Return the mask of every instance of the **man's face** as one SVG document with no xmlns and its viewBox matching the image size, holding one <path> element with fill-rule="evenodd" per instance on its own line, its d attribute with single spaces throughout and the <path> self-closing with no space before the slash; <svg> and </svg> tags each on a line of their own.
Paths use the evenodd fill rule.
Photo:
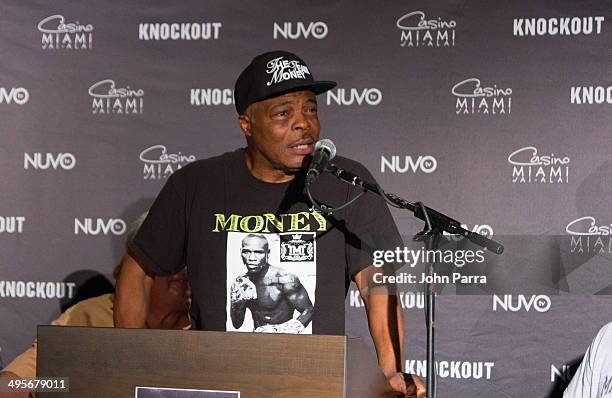
<svg viewBox="0 0 612 398">
<path fill-rule="evenodd" d="M 248 237 L 243 240 L 241 253 L 242 259 L 249 273 L 258 273 L 268 264 L 268 244 L 266 238 L 254 237 Z"/>
<path fill-rule="evenodd" d="M 257 157 L 267 168 L 292 173 L 307 165 L 309 161 L 309 155 L 313 153 L 315 142 L 319 139 L 320 127 L 317 112 L 316 96 L 310 91 L 298 91 L 258 102 L 252 105 L 253 114 L 255 121 L 250 120 L 246 129 L 241 120 L 241 125 L 245 131 L 249 145 L 249 149 L 255 152 Z"/>
</svg>

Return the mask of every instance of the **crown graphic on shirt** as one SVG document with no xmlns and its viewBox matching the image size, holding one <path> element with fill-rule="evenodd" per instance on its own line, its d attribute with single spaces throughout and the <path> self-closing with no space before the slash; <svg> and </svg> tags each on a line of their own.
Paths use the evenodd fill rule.
<svg viewBox="0 0 612 398">
<path fill-rule="evenodd" d="M 302 235 L 300 234 L 293 234 L 292 237 L 293 240 L 301 240 Z"/>
</svg>

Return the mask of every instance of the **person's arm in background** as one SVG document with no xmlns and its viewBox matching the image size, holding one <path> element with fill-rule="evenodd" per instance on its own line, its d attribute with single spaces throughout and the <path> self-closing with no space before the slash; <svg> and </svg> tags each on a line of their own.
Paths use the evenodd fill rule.
<svg viewBox="0 0 612 398">
<path fill-rule="evenodd" d="M 69 308 L 50 324 L 57 326 L 98 326 L 107 327 L 112 326 L 112 300 L 111 295 L 106 295 L 82 301 Z M 19 355 L 4 368 L 0 374 L 0 379 L 2 386 L 6 386 L 7 382 L 12 379 L 32 379 L 36 378 L 37 353 L 37 340 L 34 340 L 30 347 L 25 351 Z M 0 392 L 0 398 L 25 398 L 29 396 L 28 392 Z"/>
<path fill-rule="evenodd" d="M 612 322 L 602 327 L 589 346 L 575 374 L 563 394 L 563 398 L 582 398 L 593 397 L 597 395 L 599 387 L 599 373 L 608 369 L 602 369 L 603 358 L 610 352 L 610 343 L 612 343 Z"/>
<path fill-rule="evenodd" d="M 9 371 L 2 371 L 0 374 L 0 384 L 2 388 L 6 387 L 10 380 L 18 380 L 23 378 L 16 374 Z M 30 398 L 29 392 L 25 391 L 12 392 L 8 391 L 3 391 L 5 392 L 0 391 L 0 398 Z"/>
<path fill-rule="evenodd" d="M 115 327 L 124 328 L 146 328 L 146 317 L 148 312 L 150 292 L 153 278 L 149 276 L 133 257 L 126 253 L 122 260 L 122 265 L 116 287 L 114 310 L 114 321 Z"/>
</svg>

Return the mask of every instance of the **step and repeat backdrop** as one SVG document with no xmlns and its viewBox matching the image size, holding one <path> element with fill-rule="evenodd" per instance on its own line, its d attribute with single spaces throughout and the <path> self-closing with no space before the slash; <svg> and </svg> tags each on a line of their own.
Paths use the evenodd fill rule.
<svg viewBox="0 0 612 398">
<path fill-rule="evenodd" d="M 5 366 L 35 338 L 36 325 L 53 320 L 94 279 L 100 291 L 112 287 L 112 268 L 119 262 L 129 224 L 150 205 L 169 175 L 190 162 L 245 146 L 233 103 L 233 85 L 240 71 L 260 52 L 282 49 L 295 52 L 305 60 L 316 79 L 336 80 L 339 87 L 318 97 L 322 135 L 335 141 L 339 154 L 363 162 L 384 188 L 412 201 L 419 200 L 466 223 L 468 229 L 494 237 L 506 244 L 506 252 L 498 257 L 491 275 L 510 282 L 502 289 L 466 290 L 450 284 L 443 287 L 437 303 L 437 364 L 440 397 L 558 397 L 597 330 L 612 319 L 612 211 L 609 204 L 612 197 L 612 4 L 608 1 L 313 1 L 309 2 L 151 1 L 62 2 L 4 1 L 0 6 L 0 255 L 0 355 Z M 406 316 L 406 371 L 425 376 L 425 328 L 421 293 L 399 289 Z M 369 337 L 363 303 L 352 287 L 346 301 L 347 334 Z M 423 227 L 410 213 L 392 210 L 406 241 Z"/>
</svg>

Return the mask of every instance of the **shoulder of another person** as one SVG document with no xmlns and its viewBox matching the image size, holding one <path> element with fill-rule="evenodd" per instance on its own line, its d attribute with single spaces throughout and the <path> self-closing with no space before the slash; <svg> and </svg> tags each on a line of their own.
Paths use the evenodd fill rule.
<svg viewBox="0 0 612 398">
<path fill-rule="evenodd" d="M 107 317 L 106 314 L 111 314 L 110 320 L 112 320 L 113 304 L 113 294 L 110 293 L 80 301 L 69 308 L 56 319 L 52 324 L 66 325 L 70 326 L 71 325 L 79 326 L 91 323 L 94 318 L 100 318 L 105 321 Z"/>
<path fill-rule="evenodd" d="M 612 347 L 612 322 L 610 322 L 602 327 L 599 331 L 596 338 L 596 339 L 606 343 L 603 343 L 608 347 Z"/>
</svg>

